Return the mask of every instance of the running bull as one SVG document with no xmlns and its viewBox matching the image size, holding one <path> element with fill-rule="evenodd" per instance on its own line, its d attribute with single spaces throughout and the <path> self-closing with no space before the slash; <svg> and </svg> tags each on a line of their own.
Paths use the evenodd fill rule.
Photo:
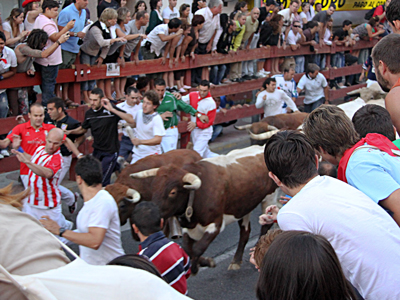
<svg viewBox="0 0 400 300">
<path fill-rule="evenodd" d="M 240 268 L 244 249 L 250 234 L 250 213 L 267 195 L 273 193 L 277 187 L 273 181 L 269 178 L 263 155 L 263 147 L 255 145 L 247 148 L 232 151 L 226 155 L 204 159 L 196 163 L 187 164 L 182 167 L 172 164 L 132 174 L 131 177 L 145 180 L 152 176 L 153 193 L 152 199 L 160 208 L 163 219 L 177 216 L 183 229 L 183 247 L 192 259 L 192 271 L 195 275 L 198 271 L 199 265 L 211 267 L 216 265 L 211 258 L 202 257 L 202 255 L 213 240 L 228 224 L 237 221 L 240 227 L 240 240 L 235 254 L 229 268 L 235 270 Z"/>
</svg>

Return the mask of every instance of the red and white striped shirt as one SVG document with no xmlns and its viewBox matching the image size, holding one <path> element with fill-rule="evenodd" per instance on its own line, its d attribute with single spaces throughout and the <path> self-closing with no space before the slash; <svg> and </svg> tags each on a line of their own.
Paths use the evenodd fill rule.
<svg viewBox="0 0 400 300">
<path fill-rule="evenodd" d="M 28 174 L 29 178 L 29 185 L 31 189 L 31 193 L 28 199 L 28 204 L 44 208 L 53 208 L 60 204 L 61 194 L 58 185 L 59 176 L 61 171 L 63 160 L 59 149 L 52 156 L 45 151 L 45 146 L 39 146 L 36 150 L 31 159 L 31 162 L 37 165 L 51 169 L 53 172 L 53 177 L 48 179 L 37 175 L 30 169 Z"/>
</svg>

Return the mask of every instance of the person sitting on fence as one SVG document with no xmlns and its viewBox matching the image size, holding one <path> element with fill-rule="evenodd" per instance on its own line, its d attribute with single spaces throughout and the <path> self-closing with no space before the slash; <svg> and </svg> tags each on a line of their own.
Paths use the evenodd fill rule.
<svg viewBox="0 0 400 300">
<path fill-rule="evenodd" d="M 73 64 L 74 64 L 80 49 L 79 40 L 81 40 L 85 37 L 85 33 L 82 31 L 86 24 L 86 12 L 85 8 L 88 6 L 88 1 L 84 0 L 78 0 L 61 10 L 58 19 L 58 26 L 60 31 L 67 25 L 70 20 L 75 20 L 74 27 L 70 29 L 69 33 L 70 37 L 61 47 L 62 51 L 62 57 L 63 63 L 59 67 L 59 69 L 70 69 Z M 67 107 L 73 108 L 79 106 L 80 100 L 76 103 L 69 99 L 68 95 L 69 83 L 62 83 L 62 92 L 59 85 L 56 87 L 57 91 L 57 96 L 63 99 Z"/>
<path fill-rule="evenodd" d="M 122 42 L 126 41 L 124 37 L 112 38 L 110 31 L 110 27 L 116 24 L 118 15 L 114 9 L 110 8 L 105 8 L 98 21 L 92 24 L 86 34 L 80 49 L 81 50 L 80 59 L 81 64 L 85 64 L 91 66 L 97 65 L 98 68 L 102 65 L 108 54 L 111 45 L 117 42 Z M 95 80 L 81 82 L 81 88 L 83 92 L 85 102 L 89 104 L 89 94 L 95 85 Z M 111 83 L 110 79 L 101 79 L 97 81 L 97 86 L 103 90 L 106 86 L 108 90 L 108 94 L 105 95 L 111 99 L 112 99 L 111 92 Z M 104 84 L 106 80 L 108 84 Z"/>
<path fill-rule="evenodd" d="M 217 44 L 217 52 L 225 55 L 230 54 L 231 56 L 235 53 L 232 49 L 232 45 L 233 35 L 236 29 L 236 22 L 229 20 L 226 27 L 221 35 Z M 222 81 L 224 79 L 227 68 L 230 65 L 224 64 L 220 64 L 222 65 L 217 65 L 211 66 L 210 77 L 210 82 L 215 85 L 219 85 Z"/>
<path fill-rule="evenodd" d="M 191 267 L 190 259 L 183 249 L 177 244 L 166 238 L 162 231 L 164 221 L 161 217 L 159 207 L 154 203 L 145 201 L 137 205 L 134 210 L 131 217 L 133 229 L 140 239 L 139 252 L 138 254 L 148 257 L 151 262 L 155 265 L 167 283 L 182 294 L 187 294 L 187 278 L 191 275 L 190 265 Z"/>
<path fill-rule="evenodd" d="M 294 21 L 293 23 L 286 39 L 288 44 L 292 50 L 293 51 L 300 49 L 301 44 L 305 42 L 306 42 L 306 38 L 303 33 L 300 22 L 298 21 Z M 294 57 L 296 65 L 295 69 L 295 73 L 300 73 L 304 72 L 304 68 L 305 58 L 303 55 L 298 55 Z"/>
<path fill-rule="evenodd" d="M 223 0 L 210 0 L 207 7 L 200 9 L 196 11 L 195 15 L 201 15 L 204 17 L 205 21 L 204 25 L 200 31 L 199 29 L 198 46 L 195 53 L 201 55 L 213 52 L 214 54 L 216 51 L 216 44 L 214 48 L 214 41 L 217 32 L 220 27 L 220 15 L 222 10 Z M 203 78 L 209 79 L 208 69 L 204 68 L 204 75 L 203 72 L 203 68 L 198 68 L 196 69 L 192 69 L 192 75 L 191 79 L 193 88 L 197 86 Z"/>
<path fill-rule="evenodd" d="M 131 61 L 132 50 L 136 50 L 137 54 L 136 58 L 138 63 L 138 49 L 134 49 L 141 46 L 138 46 L 143 38 L 146 38 L 146 35 L 144 34 L 144 29 L 140 28 L 143 32 L 143 33 L 133 33 L 133 31 L 136 27 L 136 31 L 138 31 L 136 26 L 130 26 L 131 17 L 131 13 L 129 9 L 125 7 L 122 7 L 117 10 L 118 16 L 117 24 L 112 28 L 116 30 L 115 31 L 117 37 L 121 37 L 126 39 L 127 43 L 122 45 L 119 51 L 120 62 L 123 68 L 125 66 L 125 62 Z M 127 78 L 125 77 L 118 77 L 114 79 L 114 86 L 116 94 L 116 100 L 120 101 L 124 99 L 124 89 Z M 142 17 L 142 23 L 138 20 L 138 25 L 142 25 L 144 22 L 146 26 L 147 24 L 146 16 L 145 18 L 146 13 L 142 13 L 138 15 Z M 129 46 L 127 50 L 128 41 L 133 41 Z"/>
<path fill-rule="evenodd" d="M 14 49 L 17 44 L 24 41 L 26 37 L 29 33 L 29 31 L 24 30 L 24 14 L 22 10 L 18 8 L 13 8 L 9 16 L 2 25 L 3 27 L 3 31 L 7 39 L 6 44 L 9 48 Z"/>
<path fill-rule="evenodd" d="M 55 97 L 55 87 L 58 74 L 59 66 L 63 61 L 61 47 L 58 47 L 53 53 L 46 58 L 36 58 L 34 62 L 36 71 L 41 72 L 41 85 L 40 85 L 42 92 L 42 104 L 46 107 L 48 99 Z M 34 26 L 34 29 L 42 29 L 47 33 L 49 38 L 46 45 L 45 49 L 52 46 L 53 43 L 58 43 L 61 36 L 71 30 L 75 25 L 75 20 L 70 21 L 59 31 L 58 27 L 54 20 L 58 14 L 59 3 L 54 0 L 44 0 L 42 5 L 43 13 L 36 18 Z"/>
<path fill-rule="evenodd" d="M 26 0 L 22 3 L 22 7 L 24 8 L 24 18 L 25 16 L 24 24 L 25 30 L 30 32 L 33 29 L 34 23 L 39 14 L 42 13 L 41 5 L 40 1 L 36 0 Z"/>
<path fill-rule="evenodd" d="M 246 22 L 246 18 L 247 18 L 245 13 L 240 12 L 236 15 L 237 19 L 235 22 L 236 24 L 236 29 L 233 36 L 232 45 L 231 50 L 235 52 L 242 48 L 241 47 L 243 38 L 246 28 L 245 24 Z M 229 76 L 231 81 L 234 82 L 242 82 L 245 80 L 241 78 L 242 74 L 242 62 L 240 61 L 241 62 L 232 63 L 230 66 Z"/>
</svg>

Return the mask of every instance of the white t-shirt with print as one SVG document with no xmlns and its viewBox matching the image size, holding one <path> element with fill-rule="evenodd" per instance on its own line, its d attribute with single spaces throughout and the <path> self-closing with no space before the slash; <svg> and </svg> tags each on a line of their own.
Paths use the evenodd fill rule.
<svg viewBox="0 0 400 300">
<path fill-rule="evenodd" d="M 5 46 L 3 50 L 0 62 L 0 74 L 2 74 L 8 72 L 10 69 L 10 67 L 17 67 L 17 59 L 15 54 L 13 50 L 10 48 L 6 46 Z M 0 89 L 0 94 L 6 91 L 6 89 Z"/>
<path fill-rule="evenodd" d="M 155 111 L 154 116 L 149 123 L 145 124 L 143 118 L 143 110 L 139 110 L 134 117 L 136 124 L 136 134 L 138 139 L 142 140 L 146 140 L 154 138 L 156 136 L 165 136 L 165 130 L 163 121 L 160 115 Z M 152 145 L 154 146 L 144 145 L 134 146 L 133 151 L 135 155 L 141 158 L 151 155 L 158 154 L 162 154 L 161 148 L 161 144 L 157 145 Z"/>
<path fill-rule="evenodd" d="M 400 277 L 396 276 L 400 269 L 400 229 L 393 219 L 377 204 L 362 192 L 343 182 L 327 176 L 317 176 L 307 183 L 278 213 L 278 224 L 283 231 L 296 230 L 305 231 L 324 236 L 332 245 L 339 259 L 345 276 L 365 299 L 400 299 Z"/>
<path fill-rule="evenodd" d="M 305 91 L 305 95 L 304 104 L 309 104 L 313 103 L 317 101 L 323 97 L 325 97 L 324 90 L 324 89 L 328 84 L 326 79 L 324 75 L 320 73 L 319 72 L 315 79 L 313 79 L 309 78 L 307 74 L 304 74 L 301 78 L 297 86 L 299 88 Z"/>
<path fill-rule="evenodd" d="M 179 18 L 180 14 L 179 15 L 179 11 L 175 6 L 172 11 L 168 5 L 162 12 L 162 18 L 170 20 L 174 18 Z"/>
<path fill-rule="evenodd" d="M 291 98 L 287 96 L 285 92 L 276 88 L 273 93 L 270 93 L 265 90 L 260 93 L 257 97 L 256 104 L 255 103 L 256 108 L 264 108 L 264 117 L 277 115 L 282 113 L 282 106 L 285 101 L 288 107 L 294 111 L 298 111 L 297 107 Z M 264 96 L 267 98 L 264 100 Z"/>
<path fill-rule="evenodd" d="M 105 190 L 101 190 L 91 199 L 85 202 L 83 207 L 79 212 L 77 218 L 77 232 L 84 233 L 89 232 L 89 227 L 97 227 L 107 229 L 102 243 L 98 250 L 79 245 L 80 257 L 89 264 L 98 265 L 105 265 L 112 260 L 117 257 L 125 254 L 121 242 L 120 221 L 118 213 L 118 208 L 116 203 L 112 196 Z"/>
</svg>

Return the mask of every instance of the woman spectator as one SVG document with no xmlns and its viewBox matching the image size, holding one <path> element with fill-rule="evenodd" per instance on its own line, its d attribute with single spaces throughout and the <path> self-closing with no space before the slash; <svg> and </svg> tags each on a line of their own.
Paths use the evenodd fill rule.
<svg viewBox="0 0 400 300">
<path fill-rule="evenodd" d="M 267 21 L 262 25 L 260 30 L 259 47 L 265 47 L 267 48 L 271 46 L 277 46 L 279 49 L 282 45 L 285 49 L 286 45 L 282 38 L 282 28 L 284 23 L 283 16 L 279 14 L 275 14 L 268 23 Z M 272 58 L 272 70 L 270 70 L 274 73 L 279 73 L 279 58 Z"/>
<path fill-rule="evenodd" d="M 35 58 L 46 58 L 50 55 L 63 43 L 69 39 L 69 35 L 65 34 L 61 36 L 58 40 L 58 42 L 54 43 L 49 47 L 43 50 L 47 42 L 48 38 L 48 34 L 44 31 L 40 29 L 33 29 L 29 35 L 27 39 L 26 43 L 22 43 L 17 45 L 14 49 L 18 64 L 17 69 L 17 73 L 24 73 L 26 72 L 28 76 L 35 76 L 35 70 L 33 66 L 33 62 Z M 12 103 L 12 110 L 16 109 L 19 104 L 19 114 L 28 114 L 28 88 L 22 88 L 20 89 L 10 89 L 10 96 L 12 99 L 11 93 L 14 93 L 15 100 L 18 98 L 18 103 Z M 16 112 L 14 115 L 18 114 Z"/>
<path fill-rule="evenodd" d="M 11 9 L 10 15 L 3 24 L 3 30 L 7 40 L 6 45 L 10 48 L 14 49 L 17 44 L 25 39 L 29 32 L 24 30 L 24 14 L 22 10 L 18 8 Z"/>
<path fill-rule="evenodd" d="M 132 18 L 134 20 L 136 20 L 136 16 L 137 12 L 142 11 L 147 11 L 147 6 L 145 1 L 141 0 L 136 3 L 135 8 L 134 14 Z"/>
<path fill-rule="evenodd" d="M 193 16 L 195 14 L 197 10 L 207 7 L 207 5 L 206 0 L 193 0 L 192 5 L 192 12 Z"/>
<path fill-rule="evenodd" d="M 92 24 L 85 36 L 81 49 L 80 62 L 92 66 L 97 65 L 97 68 L 101 66 L 105 60 L 112 44 L 126 41 L 125 39 L 120 37 L 116 38 L 111 38 L 110 27 L 116 24 L 118 15 L 114 9 L 106 8 L 102 13 L 99 20 Z M 111 79 L 102 80 L 97 81 L 97 86 L 105 92 L 106 97 L 112 98 L 111 93 Z M 82 82 L 81 86 L 84 96 L 85 102 L 89 104 L 89 93 L 94 87 L 95 81 L 88 81 L 86 82 Z"/>
<path fill-rule="evenodd" d="M 385 31 L 382 27 L 378 27 L 378 29 L 375 27 L 379 26 L 379 16 L 378 18 L 377 16 L 372 18 L 366 23 L 361 24 L 354 28 L 352 33 L 354 34 L 358 34 L 359 39 L 368 40 L 366 41 L 373 39 L 371 38 L 376 38 L 378 39 L 381 34 L 385 32 Z"/>
<path fill-rule="evenodd" d="M 240 1 L 238 2 L 237 2 L 234 8 L 234 10 L 230 15 L 230 19 L 233 20 L 237 20 L 237 14 L 240 13 L 248 13 L 248 4 L 244 1 Z"/>
<path fill-rule="evenodd" d="M 189 25 L 190 23 L 189 17 L 190 13 L 190 5 L 188 4 L 182 4 L 179 9 L 180 17 L 181 21 L 186 21 Z"/>
<path fill-rule="evenodd" d="M 116 0 L 117 4 L 118 2 L 119 8 L 126 7 L 127 3 L 127 0 Z"/>
<path fill-rule="evenodd" d="M 117 37 L 125 38 L 127 41 L 135 39 L 139 37 L 142 38 L 146 38 L 146 36 L 142 34 L 131 34 L 132 26 L 127 25 L 131 19 L 131 13 L 129 9 L 125 7 L 122 7 L 117 10 L 118 16 L 117 23 L 114 28 Z M 116 100 L 118 101 L 123 100 L 124 96 L 124 89 L 126 82 L 127 78 L 125 77 L 114 78 L 114 84 L 116 95 Z M 120 57 L 121 57 L 120 62 L 124 67 L 126 62 L 131 60 L 131 55 L 127 56 L 123 55 L 125 48 L 125 44 L 119 49 Z"/>
<path fill-rule="evenodd" d="M 310 21 L 312 20 L 310 13 L 309 15 L 310 8 L 310 4 L 307 2 L 303 2 L 301 6 L 302 7 L 302 11 L 300 14 L 300 22 L 302 26 L 303 29 L 306 29 L 306 24 Z"/>
<path fill-rule="evenodd" d="M 150 7 L 151 11 L 149 20 L 149 24 L 146 30 L 146 34 L 148 34 L 157 26 L 164 23 L 163 20 L 161 13 L 162 1 L 163 0 L 150 0 Z"/>
<path fill-rule="evenodd" d="M 25 18 L 24 22 L 25 30 L 27 31 L 31 31 L 35 22 L 35 21 L 38 16 L 42 11 L 40 3 L 40 1 L 34 0 L 25 0 L 22 4 L 23 9 L 24 7 L 24 14 Z"/>
<path fill-rule="evenodd" d="M 302 231 L 284 231 L 276 236 L 266 253 L 262 262 L 260 274 L 257 286 L 257 298 L 260 300 L 272 299 L 277 300 L 281 299 L 290 300 L 300 299 L 305 300 L 323 299 L 328 300 L 353 300 L 357 299 L 350 284 L 346 279 L 344 275 L 339 261 L 333 248 L 327 239 L 322 236 Z"/>
</svg>

